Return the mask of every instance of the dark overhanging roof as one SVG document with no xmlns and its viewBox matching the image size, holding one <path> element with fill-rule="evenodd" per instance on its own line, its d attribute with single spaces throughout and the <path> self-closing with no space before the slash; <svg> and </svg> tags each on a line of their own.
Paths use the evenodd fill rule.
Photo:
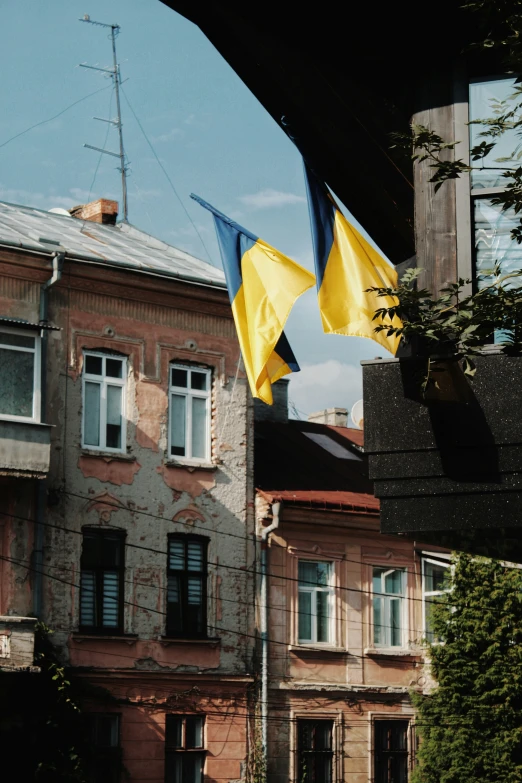
<svg viewBox="0 0 522 783">
<path fill-rule="evenodd" d="M 162 0 L 167 5 L 197 24 L 282 128 L 293 138 L 298 148 L 394 263 L 402 262 L 414 254 L 413 221 L 413 191 L 411 163 L 390 149 L 390 132 L 407 130 L 412 113 L 422 107 L 423 97 L 418 88 L 433 73 L 436 78 L 452 64 L 452 55 L 461 51 L 464 42 L 461 13 L 455 0 L 442 0 L 429 12 L 412 0 L 399 3 L 328 4 L 296 4 L 287 0 L 250 4 L 233 0 L 222 0 L 209 4 L 184 0 Z"/>
</svg>

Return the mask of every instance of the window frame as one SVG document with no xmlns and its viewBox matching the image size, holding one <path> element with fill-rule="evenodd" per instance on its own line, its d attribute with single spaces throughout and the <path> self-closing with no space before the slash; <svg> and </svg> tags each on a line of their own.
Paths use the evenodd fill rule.
<svg viewBox="0 0 522 783">
<path fill-rule="evenodd" d="M 389 783 L 378 779 L 378 771 L 376 739 L 376 726 L 379 724 L 389 724 L 406 723 L 406 732 L 405 736 L 406 742 L 406 748 L 404 752 L 406 756 L 406 783 L 410 778 L 410 774 L 413 768 L 414 752 L 413 734 L 414 728 L 413 715 L 403 714 L 395 716 L 383 713 L 376 715 L 371 715 L 371 725 L 370 729 L 371 733 L 370 747 L 371 769 L 371 779 L 373 783 Z M 394 751 L 388 751 L 389 754 Z"/>
<path fill-rule="evenodd" d="M 167 461 L 176 462 L 186 462 L 198 464 L 211 464 L 211 424 L 212 408 L 211 404 L 212 394 L 212 368 L 189 364 L 183 364 L 176 362 L 170 362 L 168 368 L 168 426 L 167 449 Z M 192 403 L 193 398 L 206 399 L 205 457 L 192 457 Z M 185 397 L 185 455 L 172 455 L 172 399 L 174 395 Z M 192 371 L 205 374 L 207 378 L 207 390 L 190 389 L 190 375 Z M 172 373 L 174 369 L 185 371 L 189 374 L 186 388 L 172 385 Z"/>
<path fill-rule="evenodd" d="M 24 422 L 41 423 L 41 333 L 36 331 L 2 325 L 0 328 L 0 336 L 2 332 L 10 334 L 34 338 L 35 344 L 34 349 L 20 346 L 12 346 L 2 343 L 0 338 L 0 348 L 16 352 L 31 353 L 35 354 L 34 355 L 33 388 L 32 386 L 33 396 L 32 415 L 29 417 L 0 413 L 0 420 Z"/>
<path fill-rule="evenodd" d="M 127 356 L 91 350 L 83 350 L 82 386 L 82 421 L 81 444 L 83 449 L 117 454 L 126 453 L 127 423 L 126 415 L 127 403 Z M 86 398 L 85 383 L 96 383 L 101 387 L 100 400 L 99 445 L 86 444 L 85 439 Z M 121 401 L 121 448 L 106 446 L 107 434 L 107 386 L 117 386 L 122 388 Z M 122 378 L 115 378 L 106 375 L 105 369 L 107 358 L 122 361 Z M 97 375 L 86 373 L 86 359 L 89 356 L 102 358 L 102 375 Z"/>
<path fill-rule="evenodd" d="M 201 783 L 203 783 L 205 776 L 205 766 L 207 753 L 206 742 L 206 722 L 204 714 L 196 713 L 189 714 L 167 713 L 165 716 L 165 739 L 164 743 L 165 763 L 165 783 L 183 783 L 183 780 L 177 781 L 174 779 L 174 775 L 170 776 L 171 759 L 178 758 L 182 758 L 182 765 L 185 758 L 196 757 L 200 758 L 201 764 Z M 186 728 L 188 719 L 201 719 L 201 746 L 186 747 Z M 176 719 L 181 721 L 181 745 L 178 746 L 171 742 L 169 736 L 169 723 Z"/>
<path fill-rule="evenodd" d="M 334 783 L 336 771 L 336 720 L 331 717 L 319 715 L 315 717 L 296 717 L 296 731 L 295 749 L 296 757 L 295 770 L 296 774 L 295 779 L 301 783 L 306 783 L 305 773 L 303 769 L 303 761 L 302 754 L 307 752 L 308 758 L 312 757 L 314 760 L 318 757 L 329 755 L 330 761 L 330 780 L 325 783 Z M 302 737 L 301 730 L 304 724 L 329 724 L 330 730 L 330 749 L 309 749 L 301 747 Z M 312 780 L 314 779 L 315 767 L 315 763 L 312 775 Z"/>
<path fill-rule="evenodd" d="M 79 619 L 79 629 L 81 633 L 100 635 L 121 635 L 124 629 L 125 583 L 125 547 L 126 531 L 107 528 L 92 528 L 84 527 L 82 531 L 82 549 L 80 559 Z M 108 568 L 101 561 L 97 566 L 85 568 L 82 563 L 84 551 L 84 541 L 87 536 L 102 539 L 111 535 L 119 540 L 120 552 L 120 566 Z M 114 626 L 103 626 L 103 611 L 104 587 L 103 575 L 106 571 L 117 572 L 118 576 L 118 624 Z M 82 588 L 82 575 L 83 571 L 94 571 L 94 625 L 86 625 L 82 623 Z M 100 562 L 103 557 L 99 556 Z"/>
<path fill-rule="evenodd" d="M 193 534 L 177 533 L 169 533 L 167 539 L 167 588 L 165 592 L 166 600 L 166 614 L 165 629 L 167 638 L 180 639 L 208 639 L 208 553 L 210 538 Z M 188 602 L 188 592 L 187 583 L 191 574 L 201 578 L 202 588 L 202 631 L 194 633 L 189 629 L 182 628 L 179 632 L 173 626 L 173 622 L 169 609 L 168 590 L 169 577 L 173 575 L 183 580 L 180 584 L 180 594 L 183 599 L 181 605 L 182 617 L 190 616 L 190 606 Z M 190 541 L 202 544 L 203 566 L 203 571 L 192 571 L 187 568 L 188 562 L 188 545 Z M 183 541 L 184 551 L 185 569 L 170 569 L 170 545 L 173 540 Z"/>
<path fill-rule="evenodd" d="M 308 557 L 299 557 L 297 560 L 297 572 L 298 576 L 297 591 L 297 616 L 296 639 L 298 645 L 310 645 L 328 647 L 334 646 L 336 641 L 335 602 L 335 571 L 334 562 L 330 560 Z M 328 612 L 327 617 L 328 639 L 325 641 L 317 641 L 317 599 L 311 599 L 311 639 L 307 640 L 300 637 L 299 633 L 300 605 L 300 597 L 302 593 L 310 594 L 315 597 L 318 592 L 327 593 L 327 608 Z M 323 563 L 329 566 L 329 584 L 325 587 L 312 585 L 308 586 L 301 585 L 299 578 L 299 565 L 301 562 L 312 563 Z"/>
<path fill-rule="evenodd" d="M 436 638 L 429 639 L 428 633 L 433 634 L 433 631 L 428 631 L 427 623 L 426 598 L 441 596 L 448 592 L 449 589 L 433 591 L 426 591 L 425 587 L 426 581 L 425 564 L 429 563 L 433 565 L 441 566 L 450 572 L 453 567 L 451 561 L 442 557 L 438 560 L 435 556 L 422 554 L 421 559 L 422 591 L 422 626 L 425 639 L 429 641 L 433 644 L 438 642 Z"/>
<path fill-rule="evenodd" d="M 387 564 L 370 565 L 371 571 L 371 614 L 372 618 L 371 625 L 371 646 L 375 649 L 394 649 L 396 650 L 405 649 L 407 636 L 407 610 L 408 572 L 406 566 Z M 398 571 L 402 572 L 402 590 L 401 594 L 397 594 L 387 593 L 383 591 L 376 593 L 374 589 L 374 569 L 379 569 L 384 572 L 381 576 L 381 581 L 387 572 Z M 400 602 L 400 633 L 401 641 L 400 645 L 395 645 L 391 643 L 391 612 L 386 609 L 390 604 L 389 599 L 398 599 Z M 385 642 L 376 642 L 375 637 L 375 630 L 377 626 L 375 622 L 375 598 L 381 599 L 384 611 L 382 612 L 384 623 L 378 626 L 384 629 L 386 640 Z"/>
<path fill-rule="evenodd" d="M 111 770 L 113 777 L 114 783 L 119 783 L 121 776 L 121 761 L 122 757 L 121 738 L 121 714 L 109 712 L 88 712 L 83 716 L 87 722 L 88 726 L 87 730 L 90 736 L 89 748 L 90 752 L 90 756 L 87 760 L 87 780 L 93 783 L 99 780 L 97 768 L 101 763 L 106 770 L 109 765 L 115 768 Z M 96 741 L 96 721 L 102 718 L 109 718 L 107 717 L 115 718 L 116 722 L 117 743 L 113 745 L 99 745 Z"/>
</svg>

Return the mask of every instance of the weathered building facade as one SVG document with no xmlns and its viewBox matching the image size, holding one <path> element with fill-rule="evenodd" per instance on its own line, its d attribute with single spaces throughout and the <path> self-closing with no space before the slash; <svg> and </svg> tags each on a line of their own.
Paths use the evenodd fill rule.
<svg viewBox="0 0 522 783">
<path fill-rule="evenodd" d="M 1 655 L 20 634 L 15 631 L 36 616 L 54 631 L 53 642 L 69 671 L 93 687 L 86 703 L 94 753 L 92 780 L 171 781 L 227 780 L 241 779 L 247 755 L 247 720 L 254 644 L 253 581 L 245 572 L 254 561 L 251 433 L 253 416 L 245 382 L 238 369 L 239 351 L 222 272 L 123 223 L 115 224 L 117 204 L 101 200 L 70 215 L 0 204 L 0 629 Z"/>
<path fill-rule="evenodd" d="M 431 634 L 429 612 L 432 600 L 444 589 L 444 576 L 449 565 L 448 554 L 440 548 L 429 548 L 407 539 L 381 535 L 379 525 L 379 501 L 372 495 L 367 483 L 362 431 L 346 427 L 346 411 L 336 409 L 311 416 L 308 422 L 289 421 L 284 417 L 286 382 L 276 384 L 280 398 L 273 411 L 260 408 L 262 414 L 273 419 L 256 422 L 256 510 L 260 534 L 271 525 L 268 544 L 267 644 L 269 649 L 267 693 L 268 779 L 271 783 L 329 783 L 344 781 L 348 783 L 405 783 L 415 760 L 415 718 L 410 696 L 412 690 L 424 691 L 429 685 L 422 642 Z"/>
</svg>

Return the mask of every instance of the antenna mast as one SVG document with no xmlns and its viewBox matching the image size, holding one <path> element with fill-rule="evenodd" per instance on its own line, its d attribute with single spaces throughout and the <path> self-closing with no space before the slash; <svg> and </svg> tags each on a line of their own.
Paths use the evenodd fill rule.
<svg viewBox="0 0 522 783">
<path fill-rule="evenodd" d="M 117 116 L 115 120 L 95 117 L 93 118 L 101 121 L 110 123 L 117 128 L 119 137 L 119 153 L 112 152 L 84 143 L 84 147 L 95 150 L 101 153 L 111 155 L 119 158 L 120 162 L 119 170 L 121 174 L 123 218 L 124 222 L 128 221 L 127 172 L 126 159 L 123 142 L 123 134 L 121 116 L 120 93 L 121 75 L 116 53 L 116 36 L 119 34 L 120 26 L 116 24 L 108 24 L 95 21 L 90 19 L 89 15 L 86 14 L 80 21 L 110 29 L 113 58 L 113 69 L 100 68 L 84 64 L 80 64 L 81 67 L 99 71 L 109 74 L 113 80 L 115 92 Z"/>
</svg>

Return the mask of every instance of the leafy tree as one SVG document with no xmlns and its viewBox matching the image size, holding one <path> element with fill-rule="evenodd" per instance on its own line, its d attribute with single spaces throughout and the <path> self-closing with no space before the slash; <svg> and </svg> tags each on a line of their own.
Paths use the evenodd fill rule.
<svg viewBox="0 0 522 783">
<path fill-rule="evenodd" d="M 520 783 L 522 779 L 522 569 L 514 567 L 504 567 L 500 562 L 463 555 L 454 558 L 454 572 L 450 578 L 449 591 L 433 607 L 433 629 L 442 642 L 427 645 L 432 675 L 438 685 L 427 695 L 412 694 L 413 702 L 417 710 L 417 730 L 420 740 L 417 756 L 418 763 L 412 775 L 412 783 Z"/>
</svg>

